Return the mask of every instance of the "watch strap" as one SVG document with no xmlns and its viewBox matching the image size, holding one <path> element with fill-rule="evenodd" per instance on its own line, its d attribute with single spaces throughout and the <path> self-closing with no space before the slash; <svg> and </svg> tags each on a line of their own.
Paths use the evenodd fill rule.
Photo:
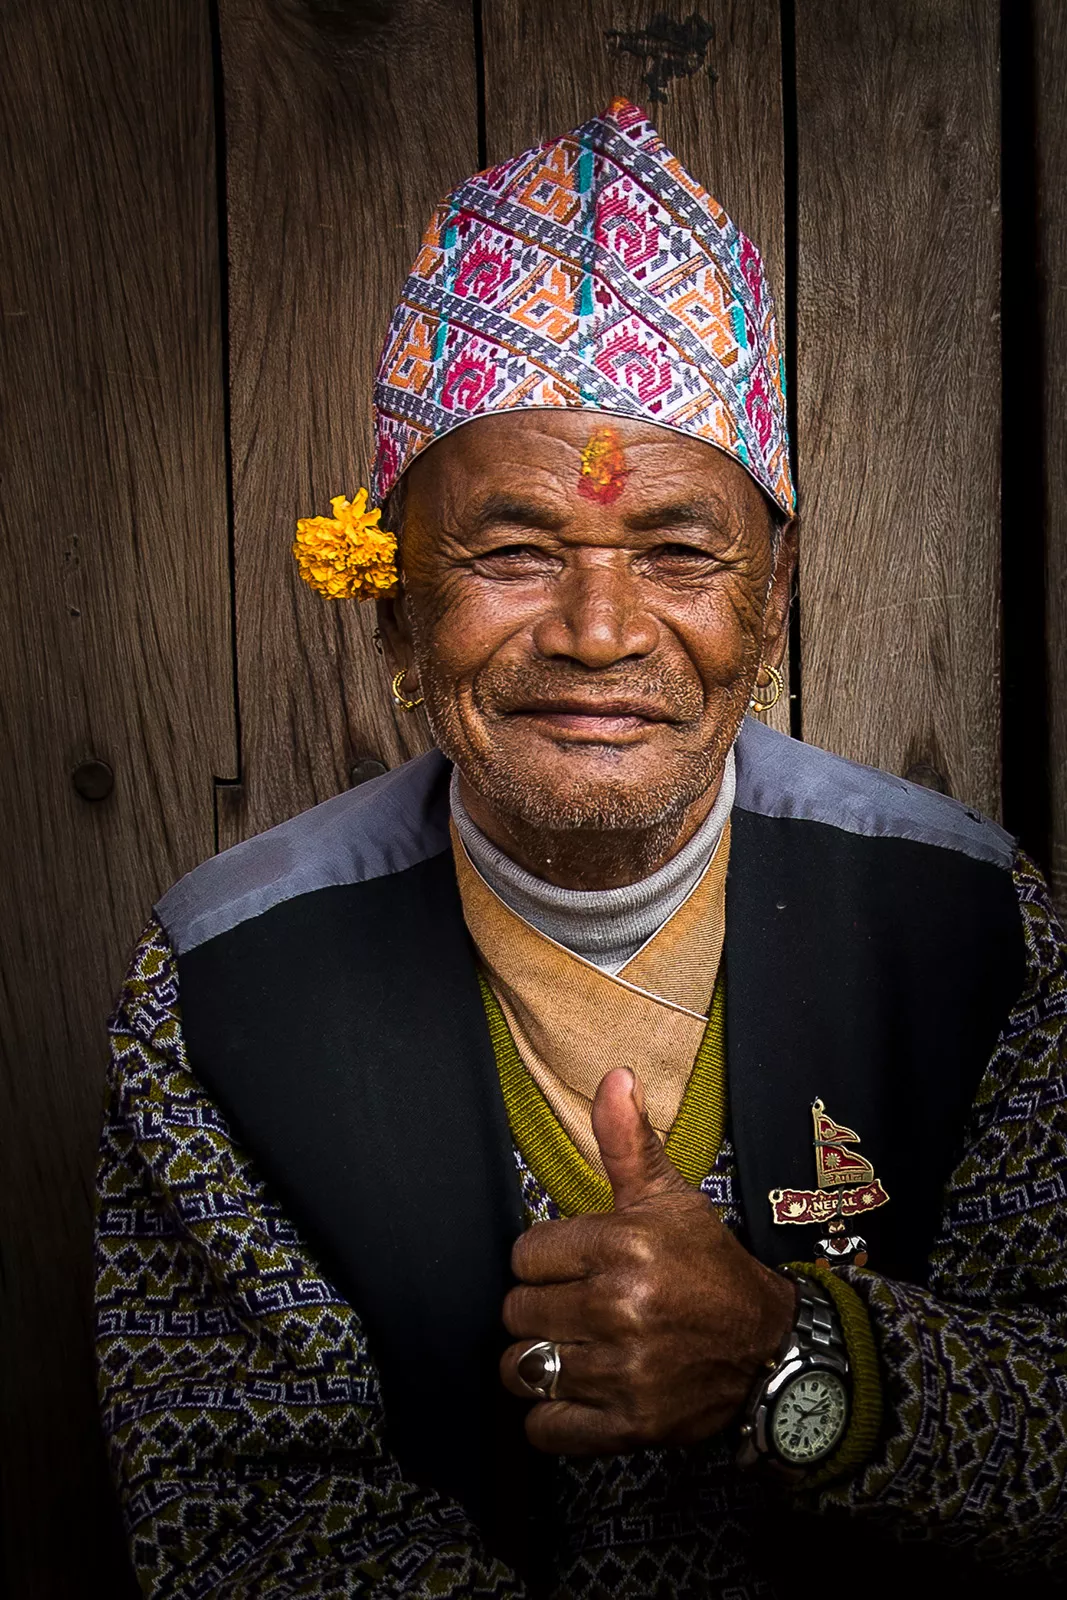
<svg viewBox="0 0 1067 1600">
<path fill-rule="evenodd" d="M 792 1331 L 793 1338 L 805 1355 L 818 1354 L 826 1356 L 836 1363 L 843 1363 L 847 1371 L 847 1347 L 835 1301 L 822 1284 L 813 1278 L 784 1269 L 788 1275 L 798 1280 L 797 1310 Z"/>
<path fill-rule="evenodd" d="M 788 1273 L 795 1281 L 801 1278 L 817 1282 L 835 1305 L 847 1352 L 851 1374 L 852 1403 L 849 1422 L 844 1436 L 834 1451 L 804 1476 L 803 1488 L 815 1490 L 853 1471 L 870 1457 L 880 1436 L 883 1414 L 883 1396 L 881 1370 L 869 1314 L 861 1295 L 832 1268 L 805 1262 L 789 1264 Z"/>
</svg>

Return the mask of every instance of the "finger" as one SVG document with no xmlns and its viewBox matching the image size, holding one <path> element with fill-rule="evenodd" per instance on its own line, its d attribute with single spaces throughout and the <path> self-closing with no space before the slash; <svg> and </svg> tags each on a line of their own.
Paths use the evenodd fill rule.
<svg viewBox="0 0 1067 1600">
<path fill-rule="evenodd" d="M 589 1337 L 594 1330 L 591 1326 L 586 1281 L 580 1280 L 574 1283 L 543 1285 L 517 1285 L 506 1294 L 503 1310 L 504 1325 L 515 1339 L 549 1339 L 558 1341 L 579 1340 Z"/>
<path fill-rule="evenodd" d="M 665 1193 L 692 1192 L 691 1188 L 670 1161 L 645 1112 L 643 1090 L 634 1074 L 622 1068 L 609 1071 L 601 1080 L 592 1107 L 592 1127 L 612 1189 L 616 1212 Z"/>
<path fill-rule="evenodd" d="M 526 1416 L 526 1434 L 532 1445 L 539 1450 L 549 1454 L 588 1455 L 615 1455 L 634 1448 L 635 1442 L 628 1434 L 622 1420 L 612 1411 L 589 1405 L 557 1401 L 536 1404 Z"/>
<path fill-rule="evenodd" d="M 516 1277 L 527 1283 L 561 1283 L 589 1277 L 602 1267 L 601 1254 L 605 1217 L 588 1214 L 554 1221 L 535 1223 L 515 1242 L 512 1253 L 512 1269 Z"/>
<path fill-rule="evenodd" d="M 560 1370 L 556 1383 L 556 1400 L 603 1407 L 611 1405 L 618 1400 L 624 1386 L 618 1355 L 610 1346 L 596 1342 L 559 1342 Z M 500 1377 L 510 1393 L 527 1400 L 537 1399 L 539 1404 L 552 1403 L 541 1400 L 523 1379 L 520 1364 L 524 1355 L 539 1341 L 524 1338 L 505 1349 L 500 1361 Z"/>
</svg>

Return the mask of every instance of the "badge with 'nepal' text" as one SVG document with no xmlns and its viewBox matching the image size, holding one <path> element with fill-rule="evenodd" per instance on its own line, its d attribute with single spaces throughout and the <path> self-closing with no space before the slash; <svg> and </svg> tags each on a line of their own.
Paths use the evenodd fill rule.
<svg viewBox="0 0 1067 1600">
<path fill-rule="evenodd" d="M 867 1262 L 866 1241 L 854 1230 L 856 1218 L 888 1202 L 889 1197 L 869 1162 L 853 1147 L 860 1144 L 860 1136 L 849 1128 L 834 1122 L 818 1097 L 812 1104 L 817 1189 L 773 1189 L 769 1195 L 775 1224 L 818 1225 L 826 1227 L 826 1236 L 818 1240 L 817 1261 L 827 1265 L 842 1264 L 862 1266 Z"/>
</svg>

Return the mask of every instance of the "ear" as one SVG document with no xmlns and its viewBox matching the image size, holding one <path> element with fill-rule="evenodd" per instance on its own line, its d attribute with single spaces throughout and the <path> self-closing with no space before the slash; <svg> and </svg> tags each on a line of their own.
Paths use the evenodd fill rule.
<svg viewBox="0 0 1067 1600">
<path fill-rule="evenodd" d="M 776 667 L 781 666 L 788 640 L 788 619 L 797 559 L 798 524 L 795 515 L 780 530 L 777 554 L 764 614 L 762 660 Z"/>
<path fill-rule="evenodd" d="M 408 669 L 413 663 L 412 637 L 407 611 L 406 595 L 401 585 L 395 593 L 376 602 L 377 623 L 387 658 L 396 669 Z"/>
</svg>

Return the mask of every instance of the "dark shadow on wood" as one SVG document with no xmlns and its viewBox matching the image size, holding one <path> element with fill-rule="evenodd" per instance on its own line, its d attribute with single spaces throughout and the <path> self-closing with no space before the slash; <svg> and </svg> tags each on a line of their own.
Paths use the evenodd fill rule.
<svg viewBox="0 0 1067 1600">
<path fill-rule="evenodd" d="M 1049 376 L 1044 369 L 1044 308 L 1038 242 L 1034 34 L 1032 0 L 1005 0 L 1001 8 L 1002 104 L 1002 329 L 1003 465 L 1002 488 L 1003 717 L 1003 821 L 1046 872 L 1050 866 L 1049 689 L 1044 636 L 1045 522 L 1043 395 Z"/>
<path fill-rule="evenodd" d="M 236 554 L 235 550 L 230 381 L 229 259 L 225 101 L 220 22 L 218 0 L 210 0 L 208 8 L 212 61 L 214 104 L 215 160 L 223 396 L 224 453 L 231 648 L 232 693 L 235 736 L 233 775 L 215 774 L 215 784 L 241 784 L 242 764 L 241 719 L 238 670 L 236 599 Z M 219 811 L 217 797 L 214 805 L 215 851 L 220 849 L 218 825 Z"/>
<path fill-rule="evenodd" d="M 781 0 L 780 14 L 783 129 L 785 278 L 785 302 L 779 313 L 784 317 L 784 331 L 787 389 L 787 417 L 790 440 L 791 467 L 798 492 L 796 376 L 798 217 L 796 44 L 795 0 Z M 789 730 L 793 738 L 802 738 L 802 678 L 799 567 L 794 582 L 789 631 Z"/>
<path fill-rule="evenodd" d="M 481 170 L 488 166 L 487 146 L 485 65 L 482 0 L 472 0 L 472 13 L 475 65 L 478 163 Z"/>
</svg>

